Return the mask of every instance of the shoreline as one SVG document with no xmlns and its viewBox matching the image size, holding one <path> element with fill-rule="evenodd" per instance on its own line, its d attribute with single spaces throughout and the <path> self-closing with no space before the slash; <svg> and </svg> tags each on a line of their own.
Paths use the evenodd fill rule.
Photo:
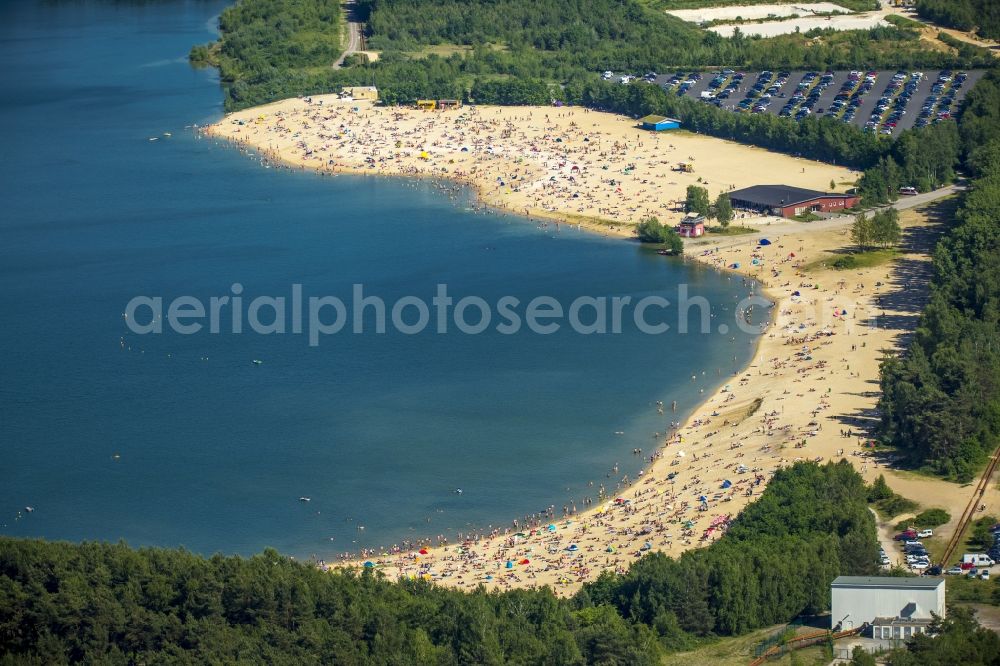
<svg viewBox="0 0 1000 666">
<path fill-rule="evenodd" d="M 828 460 L 832 455 L 797 455 L 787 447 L 807 448 L 806 441 L 823 430 L 815 416 L 830 405 L 823 397 L 808 426 L 780 427 L 775 402 L 790 394 L 784 373 L 773 373 L 782 380 L 753 391 L 753 369 L 760 378 L 768 362 L 788 354 L 788 313 L 802 301 L 798 290 L 778 288 L 762 274 L 771 269 L 771 278 L 788 277 L 777 267 L 787 263 L 798 279 L 807 277 L 797 269 L 807 262 L 793 251 L 784 253 L 786 235 L 814 236 L 808 225 L 764 220 L 781 232 L 781 241 L 763 247 L 756 242 L 770 231 L 713 239 L 711 235 L 685 243 L 686 257 L 737 279 L 770 302 L 767 328 L 759 335 L 747 365 L 721 377 L 718 386 L 693 407 L 690 414 L 661 439 L 634 481 L 625 477 L 625 487 L 578 511 L 537 516 L 530 526 L 514 520 L 507 529 L 466 536 L 461 543 L 431 546 L 428 539 L 385 550 L 366 549 L 327 568 L 376 566 L 392 577 L 422 577 L 458 587 L 485 585 L 490 589 L 550 585 L 560 594 L 570 593 L 605 569 L 624 571 L 630 561 L 646 550 L 660 550 L 674 557 L 688 548 L 709 544 L 723 534 L 729 521 L 760 493 L 774 470 L 799 459 Z M 471 186 L 479 202 L 499 212 L 566 224 L 568 212 L 525 208 L 524 214 L 505 204 L 497 188 L 491 191 L 477 174 L 419 171 L 420 161 L 400 162 L 395 172 L 340 163 L 308 164 L 311 151 L 298 141 L 301 156 L 239 138 L 240 131 L 223 132 L 224 124 L 240 114 L 231 114 L 202 132 L 259 152 L 267 159 L 292 167 L 334 174 L 424 177 Z M 822 346 L 822 336 L 837 336 L 837 326 L 850 329 L 850 322 L 839 315 L 824 317 L 817 298 L 812 325 L 790 330 L 816 329 L 806 337 Z M 575 225 L 589 232 L 633 238 L 632 227 L 620 219 L 603 224 Z M 730 429 L 730 448 L 717 458 L 719 465 L 705 468 L 693 464 L 718 457 L 709 440 L 723 429 Z M 765 442 L 751 460 L 742 449 L 749 434 Z M 733 433 L 754 424 L 762 413 L 764 426 L 749 433 Z M 249 118 L 268 108 L 287 109 L 277 103 L 249 111 Z M 872 294 L 862 294 L 849 305 L 856 320 L 858 301 Z M 720 430 L 705 432 L 715 418 L 723 420 Z M 748 393 L 737 401 L 733 383 Z M 770 440 L 776 437 L 785 440 L 772 451 Z M 832 225 L 833 236 L 843 236 L 845 229 Z M 828 361 L 824 360 L 811 369 L 824 370 Z M 723 473 L 707 482 L 701 475 Z M 305 120 L 294 137 L 310 127 Z M 809 249 L 822 252 L 830 242 Z M 833 453 L 827 446 L 815 453 Z M 781 397 L 777 397 L 776 386 L 784 388 Z M 707 139 L 723 146 L 731 142 Z M 835 457 L 845 457 L 842 446 Z"/>
</svg>

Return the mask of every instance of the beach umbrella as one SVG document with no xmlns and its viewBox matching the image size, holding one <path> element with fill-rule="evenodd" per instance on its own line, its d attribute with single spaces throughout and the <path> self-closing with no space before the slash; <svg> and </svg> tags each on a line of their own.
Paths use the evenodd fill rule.
<svg viewBox="0 0 1000 666">
<path fill-rule="evenodd" d="M 553 524 L 549 524 L 547 528 L 548 532 L 552 532 L 556 531 L 556 526 Z"/>
<path fill-rule="evenodd" d="M 367 561 L 362 565 L 366 568 L 374 568 L 374 563 L 370 561 Z"/>
<path fill-rule="evenodd" d="M 571 552 L 575 552 L 578 550 L 578 546 L 575 544 L 571 544 L 571 545 L 567 547 L 567 551 Z"/>
<path fill-rule="evenodd" d="M 724 489 L 731 487 L 732 483 L 728 480 L 724 480 L 724 481 L 721 487 Z"/>
<path fill-rule="evenodd" d="M 524 565 L 530 564 L 530 560 L 526 558 L 520 561 L 519 564 Z"/>
<path fill-rule="evenodd" d="M 427 555 L 428 554 L 428 550 L 425 548 L 423 548 L 419 550 L 419 554 L 423 555 Z"/>
<path fill-rule="evenodd" d="M 488 575 L 484 578 L 488 581 L 492 581 L 493 580 L 493 576 L 492 575 Z"/>
<path fill-rule="evenodd" d="M 792 296 L 801 296 L 800 291 L 797 290 L 791 293 Z"/>
<path fill-rule="evenodd" d="M 730 268 L 733 269 L 739 269 L 740 267 L 740 263 L 737 262 L 730 265 Z"/>
<path fill-rule="evenodd" d="M 509 560 L 507 560 L 505 566 L 507 569 L 511 569 L 515 566 L 514 565 L 513 561 Z"/>
<path fill-rule="evenodd" d="M 771 243 L 772 242 L 765 238 L 766 239 L 760 239 L 759 241 L 759 245 L 764 246 L 770 245 Z"/>
<path fill-rule="evenodd" d="M 606 549 L 606 552 L 611 553 L 615 553 L 616 551 L 614 547 L 614 546 L 609 545 Z"/>
<path fill-rule="evenodd" d="M 685 456 L 685 452 L 683 451 L 678 451 L 677 453 L 677 457 L 680 458 L 684 457 Z"/>
<path fill-rule="evenodd" d="M 702 495 L 700 496 L 699 497 L 699 501 L 702 502 L 707 503 L 707 497 L 703 495 Z"/>
<path fill-rule="evenodd" d="M 514 536 L 521 537 L 523 538 L 527 536 L 526 534 L 522 532 L 519 532 L 514 535 Z"/>
</svg>

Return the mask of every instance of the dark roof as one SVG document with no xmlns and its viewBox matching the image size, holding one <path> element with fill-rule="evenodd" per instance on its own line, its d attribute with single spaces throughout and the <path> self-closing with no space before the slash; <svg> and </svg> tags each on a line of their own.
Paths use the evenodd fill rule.
<svg viewBox="0 0 1000 666">
<path fill-rule="evenodd" d="M 865 587 L 888 588 L 905 588 L 934 589 L 944 582 L 944 578 L 923 576 L 917 577 L 876 577 L 854 576 L 838 576 L 832 583 L 832 587 Z"/>
<path fill-rule="evenodd" d="M 831 193 L 783 185 L 758 185 L 729 192 L 730 198 L 749 202 L 770 207 L 787 206 L 825 197 L 847 197 L 851 195 Z"/>
</svg>

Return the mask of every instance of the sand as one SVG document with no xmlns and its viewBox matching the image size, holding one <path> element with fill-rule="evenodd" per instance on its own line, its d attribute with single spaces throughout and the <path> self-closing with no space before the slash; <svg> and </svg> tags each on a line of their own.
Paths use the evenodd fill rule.
<svg viewBox="0 0 1000 666">
<path fill-rule="evenodd" d="M 707 29 L 724 37 L 731 37 L 737 28 L 745 36 L 771 37 L 784 34 L 792 34 L 798 32 L 804 33 L 814 29 L 831 29 L 840 31 L 851 30 L 868 30 L 880 26 L 884 27 L 890 25 L 881 15 L 875 14 L 865 15 L 838 15 L 830 17 L 804 17 L 758 23 L 723 24 L 710 27 Z"/>
<path fill-rule="evenodd" d="M 634 119 L 577 108 L 533 107 L 479 107 L 439 112 L 376 106 L 368 102 L 342 102 L 334 96 L 315 96 L 311 104 L 297 98 L 232 114 L 208 129 L 209 133 L 260 149 L 267 158 L 330 172 L 456 178 L 475 185 L 484 204 L 525 215 L 569 219 L 585 226 L 600 226 L 603 232 L 632 235 L 630 226 L 646 215 L 655 215 L 662 221 L 676 222 L 683 215 L 676 210 L 691 183 L 705 186 L 713 199 L 719 192 L 761 183 L 761 173 L 771 182 L 828 191 L 831 182 L 852 183 L 858 175 L 850 170 L 688 132 L 651 133 L 637 128 Z M 694 164 L 694 173 L 671 171 L 681 162 Z"/>
<path fill-rule="evenodd" d="M 898 262 L 861 270 L 837 271 L 827 266 L 802 269 L 848 247 L 849 216 L 807 224 L 772 218 L 746 220 L 762 232 L 743 236 L 712 236 L 687 242 L 686 257 L 728 271 L 751 293 L 765 292 L 774 303 L 753 361 L 699 407 L 686 422 L 672 424 L 670 406 L 655 407 L 664 416 L 662 433 L 643 454 L 649 463 L 637 479 L 609 478 L 605 489 L 594 488 L 592 502 L 524 520 L 488 532 L 462 535 L 459 543 L 416 542 L 369 550 L 323 566 L 361 566 L 366 560 L 390 577 L 422 577 L 462 589 L 552 586 L 558 594 L 570 594 L 605 570 L 623 571 L 644 552 L 655 549 L 671 555 L 715 541 L 744 506 L 762 493 L 774 470 L 799 460 L 848 459 L 870 481 L 885 472 L 892 487 L 928 506 L 942 506 L 957 518 L 971 491 L 937 480 L 892 472 L 871 455 L 859 426 L 871 425 L 878 394 L 878 364 L 884 353 L 898 347 L 917 319 L 911 300 L 892 296 L 915 291 L 909 275 L 928 261 L 926 247 L 915 247 Z M 670 222 L 680 216 L 669 207 L 699 175 L 717 190 L 776 182 L 821 189 L 853 180 L 854 175 L 843 169 L 688 133 L 655 135 L 636 130 L 631 119 L 579 109 L 537 108 L 482 108 L 441 113 L 379 108 L 314 99 L 312 104 L 291 100 L 231 115 L 206 131 L 265 154 L 261 161 L 334 171 L 456 178 L 474 183 L 486 203 L 506 209 L 580 221 L 584 215 L 602 218 L 584 224 L 597 231 L 628 236 L 637 217 L 651 212 Z M 918 229 L 928 223 L 920 212 L 903 213 L 904 229 Z M 695 175 L 668 171 L 675 161 L 694 161 Z M 992 488 L 986 498 L 990 508 L 1000 507 L 998 492 Z M 757 244 L 766 235 L 772 244 Z"/>
<path fill-rule="evenodd" d="M 743 5 L 677 10 L 667 10 L 667 13 L 688 22 L 699 23 L 722 20 L 734 20 L 738 19 L 747 20 L 762 19 L 770 17 L 785 17 L 795 15 L 804 16 L 816 14 L 843 13 L 847 14 L 852 11 L 842 6 L 828 2 L 809 3 Z"/>
</svg>

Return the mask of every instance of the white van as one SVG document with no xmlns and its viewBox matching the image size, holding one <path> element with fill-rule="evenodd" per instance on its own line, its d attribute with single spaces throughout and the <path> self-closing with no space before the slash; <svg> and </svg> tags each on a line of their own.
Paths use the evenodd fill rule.
<svg viewBox="0 0 1000 666">
<path fill-rule="evenodd" d="M 967 553 L 963 555 L 962 563 L 971 564 L 977 567 L 983 567 L 981 566 L 989 567 L 994 566 L 995 562 L 987 555 L 982 553 Z"/>
</svg>

